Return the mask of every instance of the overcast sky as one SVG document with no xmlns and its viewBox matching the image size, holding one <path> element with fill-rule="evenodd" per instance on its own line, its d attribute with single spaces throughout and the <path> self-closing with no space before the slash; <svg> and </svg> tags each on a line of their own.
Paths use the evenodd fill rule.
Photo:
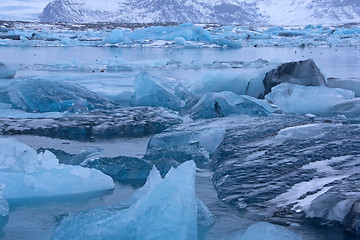
<svg viewBox="0 0 360 240">
<path fill-rule="evenodd" d="M 0 0 L 0 20 L 27 20 L 32 21 L 36 20 L 37 16 L 41 13 L 44 8 L 51 0 Z"/>
</svg>

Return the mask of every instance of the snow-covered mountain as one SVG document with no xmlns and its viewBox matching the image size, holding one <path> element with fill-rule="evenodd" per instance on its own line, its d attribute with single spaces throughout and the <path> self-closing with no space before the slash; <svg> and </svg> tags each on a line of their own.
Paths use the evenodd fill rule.
<svg viewBox="0 0 360 240">
<path fill-rule="evenodd" d="M 331 24 L 349 21 L 357 21 L 360 17 L 360 1 L 356 0 L 241 0 L 217 0 L 213 1 L 209 0 L 105 0 L 101 1 L 93 0 L 54 0 L 46 6 L 39 18 L 41 22 L 124 22 L 129 23 L 140 22 L 144 23 L 165 22 L 174 22 L 215 23 L 228 24 L 232 23 L 243 24 L 263 24 L 286 25 L 321 24 Z"/>
</svg>

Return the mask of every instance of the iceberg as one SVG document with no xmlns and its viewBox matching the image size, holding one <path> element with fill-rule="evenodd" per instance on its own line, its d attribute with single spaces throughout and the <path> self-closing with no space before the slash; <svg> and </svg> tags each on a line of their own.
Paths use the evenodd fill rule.
<svg viewBox="0 0 360 240">
<path fill-rule="evenodd" d="M 86 193 L 107 190 L 114 188 L 113 180 L 108 176 L 97 170 L 76 166 L 69 166 L 58 163 L 58 159 L 51 152 L 47 151 L 37 154 L 35 150 L 11 138 L 0 138 L 0 182 L 4 184 L 3 195 L 5 199 L 16 199 L 38 197 L 49 197 L 65 195 Z"/>
<path fill-rule="evenodd" d="M 189 110 L 191 119 L 222 117 L 223 117 L 235 114 L 264 115 L 267 115 L 273 111 L 271 107 L 267 102 L 248 96 L 244 95 L 240 96 L 232 92 L 223 92 L 219 93 L 208 93 L 203 96 L 196 105 Z"/>
<path fill-rule="evenodd" d="M 332 115 L 350 108 L 348 100 L 349 101 L 355 97 L 354 91 L 336 88 L 330 88 L 323 86 L 313 87 L 315 86 L 304 86 L 287 83 L 282 83 L 272 88 L 271 92 L 265 96 L 266 101 L 275 105 L 287 113 L 293 113 L 306 114 L 308 113 L 320 115 Z M 358 108 L 357 103 L 352 108 Z M 347 101 L 348 105 L 342 107 Z"/>
<path fill-rule="evenodd" d="M 159 172 L 154 167 L 147 180 L 146 184 L 133 195 L 128 202 L 133 204 L 128 208 L 121 205 L 108 208 L 102 208 L 90 209 L 86 211 L 71 215 L 62 219 L 54 231 L 52 240 L 71 239 L 111 239 L 166 240 L 170 239 L 181 240 L 192 240 L 197 239 L 197 211 L 197 199 L 195 195 L 195 166 L 194 162 L 189 161 L 172 170 L 162 179 Z M 204 216 L 207 214 L 200 214 Z"/>
<path fill-rule="evenodd" d="M 62 82 L 50 81 L 42 79 L 30 79 L 32 78 L 19 81 L 16 81 L 10 84 L 7 89 L 7 94 L 13 107 L 13 108 L 20 109 L 30 112 L 62 112 L 66 111 L 73 112 L 78 112 L 96 109 L 113 109 L 117 107 L 116 104 L 108 100 L 85 88 L 73 83 L 67 82 Z"/>
<path fill-rule="evenodd" d="M 281 83 L 288 83 L 301 85 L 308 86 L 326 86 L 327 84 L 326 80 L 312 59 L 307 59 L 309 60 L 302 61 L 285 63 L 270 71 L 266 73 L 265 77 L 263 81 L 265 87 L 264 96 L 270 92 L 273 87 Z"/>
<path fill-rule="evenodd" d="M 144 73 L 137 74 L 134 82 L 135 92 L 131 102 L 133 106 L 146 106 L 161 107 L 168 108 L 173 110 L 178 111 L 186 105 L 180 98 L 175 95 L 174 90 L 168 88 L 162 83 L 160 79 L 147 73 L 143 72 Z"/>
<path fill-rule="evenodd" d="M 200 95 L 205 94 L 211 92 L 219 92 L 230 91 L 239 95 L 248 95 L 257 98 L 263 95 L 264 91 L 264 86 L 262 80 L 264 78 L 267 67 L 262 69 L 238 69 L 237 73 L 231 72 L 225 72 L 221 71 L 214 74 L 210 73 L 205 74 L 203 78 L 199 82 L 189 89 L 192 93 L 196 95 Z"/>
<path fill-rule="evenodd" d="M 15 76 L 18 69 L 18 65 L 14 64 L 9 64 L 1 63 L 0 61 L 0 79 L 13 79 Z"/>
<path fill-rule="evenodd" d="M 179 163 L 191 160 L 196 163 L 197 167 L 202 168 L 206 167 L 210 160 L 210 156 L 214 154 L 222 142 L 226 133 L 226 129 L 221 121 L 213 121 L 207 122 L 203 120 L 193 123 L 191 122 L 178 125 L 154 136 L 150 139 L 144 159 L 150 160 L 156 163 L 162 158 L 164 162 L 168 162 L 172 159 Z"/>
<path fill-rule="evenodd" d="M 294 233 L 288 230 L 283 227 L 275 225 L 265 222 L 260 222 L 254 224 L 247 228 L 247 229 L 244 234 L 241 238 L 241 240 L 301 240 L 302 238 Z"/>
<path fill-rule="evenodd" d="M 331 88 L 340 88 L 350 90 L 354 92 L 356 97 L 360 97 L 360 81 L 359 81 L 355 79 L 343 79 L 333 78 L 329 78 L 327 79 L 328 83 L 328 86 Z"/>
</svg>

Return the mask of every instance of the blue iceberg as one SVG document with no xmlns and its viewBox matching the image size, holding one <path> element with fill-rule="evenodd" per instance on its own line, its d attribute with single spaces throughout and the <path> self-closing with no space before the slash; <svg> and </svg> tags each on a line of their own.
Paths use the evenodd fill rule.
<svg viewBox="0 0 360 240">
<path fill-rule="evenodd" d="M 193 119 L 206 118 L 223 117 L 235 114 L 241 114 L 256 115 L 265 116 L 273 111 L 270 105 L 265 101 L 248 96 L 244 95 L 240 96 L 232 92 L 223 92 L 219 93 L 208 93 L 203 96 L 195 106 L 190 109 L 190 117 Z"/>
<path fill-rule="evenodd" d="M 20 109 L 30 112 L 62 112 L 66 111 L 73 112 L 78 112 L 96 109 L 112 109 L 116 108 L 116 104 L 83 87 L 73 83 L 67 82 L 62 82 L 50 81 L 42 79 L 25 79 L 20 81 L 16 81 L 10 84 L 7 89 L 7 95 L 13 108 Z"/>
<path fill-rule="evenodd" d="M 159 171 L 154 168 L 151 172 L 145 185 L 140 189 L 126 202 L 121 205 L 109 208 L 97 208 L 74 214 L 62 219 L 58 226 L 54 229 L 52 240 L 70 239 L 131 239 L 146 240 L 150 239 L 163 240 L 173 239 L 178 240 L 192 240 L 197 239 L 197 210 L 197 199 L 195 195 L 195 164 L 192 162 L 187 162 L 174 169 L 170 170 L 163 180 L 161 177 Z M 125 206 L 131 204 L 130 208 Z M 201 214 L 203 217 L 207 214 Z"/>
<path fill-rule="evenodd" d="M 158 78 L 147 73 L 143 72 L 144 73 L 137 74 L 135 80 L 134 84 L 135 88 L 135 94 L 132 99 L 132 106 L 143 106 L 162 107 L 171 109 L 177 111 L 184 107 L 185 103 L 180 98 L 175 95 L 174 90 L 165 86 L 161 79 Z"/>
<path fill-rule="evenodd" d="M 34 150 L 26 145 L 9 138 L 0 138 L 0 182 L 4 184 L 3 195 L 5 199 L 17 199 L 35 197 L 49 197 L 65 195 L 86 193 L 112 189 L 114 186 L 113 180 L 108 176 L 97 170 L 76 166 L 71 166 L 59 164 L 57 158 L 51 152 L 47 151 L 39 154 Z"/>
</svg>

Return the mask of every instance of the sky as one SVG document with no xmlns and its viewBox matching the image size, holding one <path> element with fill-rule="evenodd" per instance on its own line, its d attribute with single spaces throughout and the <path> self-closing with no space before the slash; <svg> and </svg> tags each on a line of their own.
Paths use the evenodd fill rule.
<svg viewBox="0 0 360 240">
<path fill-rule="evenodd" d="M 52 1 L 50 0 L 0 0 L 0 20 L 19 20 L 34 21 L 43 10 L 48 3 Z"/>
</svg>

